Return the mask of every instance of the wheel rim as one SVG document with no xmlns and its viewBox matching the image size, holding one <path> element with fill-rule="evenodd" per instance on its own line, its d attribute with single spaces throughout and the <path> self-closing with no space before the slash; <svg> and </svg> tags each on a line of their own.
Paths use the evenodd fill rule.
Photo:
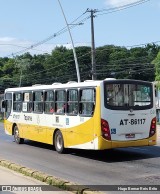
<svg viewBox="0 0 160 194">
<path fill-rule="evenodd" d="M 17 126 L 15 129 L 15 135 L 14 133 L 15 137 L 16 143 L 19 139 L 19 132 Z"/>
<path fill-rule="evenodd" d="M 60 150 L 61 150 L 63 142 L 62 144 L 62 138 L 60 134 L 59 133 L 56 137 L 56 145 L 59 151 Z"/>
</svg>

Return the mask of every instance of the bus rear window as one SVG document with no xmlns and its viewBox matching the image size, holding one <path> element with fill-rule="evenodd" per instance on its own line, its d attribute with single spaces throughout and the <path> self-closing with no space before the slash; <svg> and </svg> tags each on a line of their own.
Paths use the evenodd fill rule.
<svg viewBox="0 0 160 194">
<path fill-rule="evenodd" d="M 132 82 L 126 83 L 120 82 L 119 84 L 118 82 L 114 83 L 105 83 L 104 86 L 105 107 L 111 109 L 123 109 L 146 109 L 150 108 L 153 106 L 153 102 L 152 85 L 148 83 L 148 84 L 144 82 L 135 82 L 135 84 L 132 80 Z"/>
</svg>

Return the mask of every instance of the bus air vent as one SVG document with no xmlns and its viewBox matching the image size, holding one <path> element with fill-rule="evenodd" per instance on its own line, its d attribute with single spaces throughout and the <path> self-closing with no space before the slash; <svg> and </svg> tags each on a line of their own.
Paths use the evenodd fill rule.
<svg viewBox="0 0 160 194">
<path fill-rule="evenodd" d="M 57 82 L 55 82 L 51 85 L 58 85 L 63 83 Z"/>
<path fill-rule="evenodd" d="M 68 82 L 67 83 L 67 84 L 78 83 L 75 81 L 70 81 Z"/>
<path fill-rule="evenodd" d="M 43 84 L 36 84 L 32 85 L 33 87 L 36 86 L 41 86 Z"/>
<path fill-rule="evenodd" d="M 112 80 L 117 80 L 114 78 L 106 78 L 103 80 L 109 80 L 107 81 Z"/>
</svg>

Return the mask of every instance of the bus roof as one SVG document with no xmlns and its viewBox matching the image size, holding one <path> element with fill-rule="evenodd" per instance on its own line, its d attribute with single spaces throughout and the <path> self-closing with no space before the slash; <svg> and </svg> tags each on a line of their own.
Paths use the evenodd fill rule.
<svg viewBox="0 0 160 194">
<path fill-rule="evenodd" d="M 83 82 L 78 83 L 74 81 L 66 82 L 68 83 L 63 83 L 63 84 L 58 82 L 52 83 L 54 84 L 46 85 L 36 84 L 31 86 L 23 87 L 9 88 L 5 90 L 5 92 L 9 92 L 24 91 L 41 90 L 58 89 L 70 88 L 85 87 L 92 87 L 92 86 L 94 87 L 102 85 L 100 84 L 104 82 L 109 82 L 113 81 L 117 82 L 118 81 L 122 82 L 123 81 L 135 81 L 145 83 L 152 83 L 150 82 L 140 80 L 124 79 L 118 79 L 118 80 L 114 78 L 107 78 L 103 80 L 86 80 Z"/>
<path fill-rule="evenodd" d="M 82 87 L 98 86 L 103 82 L 103 80 L 99 81 L 87 80 L 86 81 L 78 83 L 76 82 L 70 82 L 62 84 L 63 83 L 54 83 L 50 85 L 44 85 L 38 84 L 31 86 L 25 87 L 9 88 L 4 91 L 7 92 L 22 91 L 40 90 L 53 89 L 69 88 Z"/>
</svg>

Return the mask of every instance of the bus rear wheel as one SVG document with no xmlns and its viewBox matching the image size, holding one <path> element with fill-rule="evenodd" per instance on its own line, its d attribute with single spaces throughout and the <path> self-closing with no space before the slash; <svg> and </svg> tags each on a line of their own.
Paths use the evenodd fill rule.
<svg viewBox="0 0 160 194">
<path fill-rule="evenodd" d="M 24 140 L 23 138 L 20 138 L 19 134 L 19 130 L 17 126 L 15 126 L 14 129 L 14 139 L 17 144 L 21 144 L 25 141 Z"/>
<path fill-rule="evenodd" d="M 59 131 L 56 131 L 54 138 L 54 142 L 55 148 L 58 153 L 64 153 L 64 142 L 63 137 L 61 131 L 57 130 Z"/>
</svg>

